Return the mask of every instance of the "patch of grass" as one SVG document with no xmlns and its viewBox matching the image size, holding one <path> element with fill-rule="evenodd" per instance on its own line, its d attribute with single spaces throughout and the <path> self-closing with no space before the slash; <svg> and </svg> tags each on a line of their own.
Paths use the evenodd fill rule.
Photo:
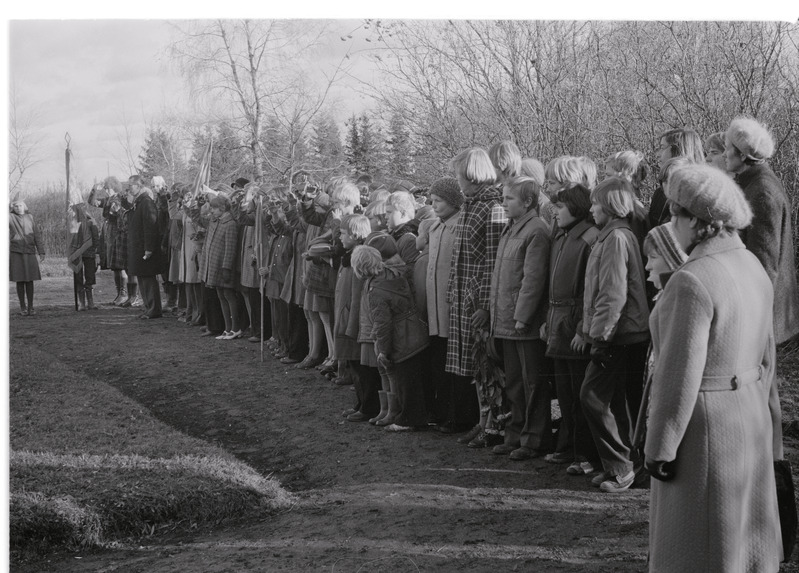
<svg viewBox="0 0 799 573">
<path fill-rule="evenodd" d="M 42 278 L 49 277 L 71 277 L 73 274 L 72 270 L 67 266 L 67 258 L 63 257 L 46 255 L 44 262 L 39 261 L 40 271 Z"/>
<path fill-rule="evenodd" d="M 69 368 L 66 364 L 28 343 L 18 342 L 10 347 L 10 428 L 12 452 L 10 462 L 11 509 L 11 546 L 16 558 L 56 547 L 83 548 L 99 546 L 123 537 L 150 535 L 167 528 L 192 528 L 256 512 L 263 512 L 290 506 L 293 498 L 274 479 L 266 478 L 221 449 L 178 432 L 154 419 L 148 412 L 110 386 Z"/>
</svg>

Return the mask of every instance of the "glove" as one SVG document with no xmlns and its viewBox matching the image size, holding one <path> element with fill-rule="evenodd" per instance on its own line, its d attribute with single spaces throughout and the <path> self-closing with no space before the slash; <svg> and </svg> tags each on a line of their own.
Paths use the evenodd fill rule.
<svg viewBox="0 0 799 573">
<path fill-rule="evenodd" d="M 227 283 L 231 282 L 232 278 L 232 273 L 231 269 L 228 269 L 225 268 L 221 269 L 221 274 L 223 282 Z"/>
<path fill-rule="evenodd" d="M 595 344 L 591 346 L 590 354 L 592 362 L 601 368 L 604 369 L 608 368 L 613 358 L 612 347 L 602 345 L 598 346 Z"/>
<path fill-rule="evenodd" d="M 675 462 L 673 461 L 666 462 L 660 461 L 655 461 L 647 459 L 645 462 L 645 466 L 652 477 L 661 481 L 666 482 L 672 480 L 675 476 Z"/>
</svg>

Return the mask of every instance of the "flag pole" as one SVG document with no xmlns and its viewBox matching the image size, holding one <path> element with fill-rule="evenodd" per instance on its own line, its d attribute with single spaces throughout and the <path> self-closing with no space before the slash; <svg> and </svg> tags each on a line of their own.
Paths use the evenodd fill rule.
<svg viewBox="0 0 799 573">
<path fill-rule="evenodd" d="M 71 152 L 70 148 L 71 138 L 68 132 L 65 132 L 65 139 L 66 143 L 65 156 L 66 180 L 66 229 L 67 239 L 69 242 L 70 234 L 70 164 Z M 73 290 L 75 311 L 78 311 L 78 291 L 77 287 L 76 276 L 73 271 Z"/>
<path fill-rule="evenodd" d="M 263 221 L 263 196 L 259 192 L 258 201 L 258 205 L 256 213 L 256 230 L 257 252 L 258 260 L 255 267 L 258 269 L 259 282 L 260 286 L 259 290 L 260 302 L 259 300 L 260 314 L 260 360 L 262 364 L 264 360 L 264 287 L 265 277 L 261 276 L 260 271 L 260 267 L 263 257 L 262 235 L 263 231 L 262 227 Z"/>
</svg>

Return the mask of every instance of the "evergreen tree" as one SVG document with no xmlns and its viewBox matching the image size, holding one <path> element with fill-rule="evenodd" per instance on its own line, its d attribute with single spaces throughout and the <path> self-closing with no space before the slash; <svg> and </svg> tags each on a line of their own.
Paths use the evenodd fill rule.
<svg viewBox="0 0 799 573">
<path fill-rule="evenodd" d="M 351 118 L 347 121 L 347 130 L 345 146 L 345 158 L 352 174 L 364 173 L 364 153 L 361 141 L 361 137 L 359 131 L 359 123 L 354 113 Z"/>
<path fill-rule="evenodd" d="M 318 173 L 322 179 L 341 172 L 345 160 L 339 128 L 329 113 L 321 114 L 313 123 L 312 132 L 307 143 L 308 149 L 308 165 L 311 170 Z"/>
<path fill-rule="evenodd" d="M 163 176 L 168 186 L 186 177 L 187 167 L 183 158 L 183 153 L 176 141 L 162 127 L 149 127 L 148 131 L 138 159 L 139 163 L 139 172 L 148 185 L 154 175 Z"/>
<path fill-rule="evenodd" d="M 391 117 L 389 125 L 389 132 L 387 141 L 388 149 L 388 172 L 391 177 L 397 179 L 407 179 L 412 177 L 414 173 L 412 156 L 413 152 L 409 131 L 405 121 L 404 115 L 396 110 Z"/>
<path fill-rule="evenodd" d="M 213 138 L 210 172 L 210 183 L 212 187 L 221 184 L 229 184 L 240 176 L 253 180 L 252 167 L 247 150 L 237 133 L 229 124 L 222 122 L 214 128 L 207 126 L 195 134 L 193 144 L 193 152 L 189 164 L 190 181 L 194 181 L 199 167 L 199 162 L 209 139 Z"/>
<path fill-rule="evenodd" d="M 361 171 L 370 175 L 375 178 L 379 178 L 386 174 L 388 164 L 386 152 L 385 138 L 379 124 L 372 123 L 367 114 L 363 113 L 359 118 L 360 130 L 360 141 L 362 152 L 362 167 Z"/>
</svg>

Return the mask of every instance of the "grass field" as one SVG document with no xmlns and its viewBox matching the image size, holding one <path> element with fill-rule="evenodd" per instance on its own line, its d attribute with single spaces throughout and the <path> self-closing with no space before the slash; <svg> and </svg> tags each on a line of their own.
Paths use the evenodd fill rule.
<svg viewBox="0 0 799 573">
<path fill-rule="evenodd" d="M 56 547 L 77 548 L 100 547 L 122 538 L 152 535 L 165 529 L 201 527 L 257 512 L 266 513 L 291 504 L 292 498 L 275 480 L 265 478 L 223 450 L 176 431 L 154 419 L 147 411 L 104 383 L 68 367 L 68 357 L 55 357 L 23 341 L 10 348 L 10 438 L 12 451 L 10 461 L 10 523 L 12 556 L 18 560 Z"/>
</svg>

